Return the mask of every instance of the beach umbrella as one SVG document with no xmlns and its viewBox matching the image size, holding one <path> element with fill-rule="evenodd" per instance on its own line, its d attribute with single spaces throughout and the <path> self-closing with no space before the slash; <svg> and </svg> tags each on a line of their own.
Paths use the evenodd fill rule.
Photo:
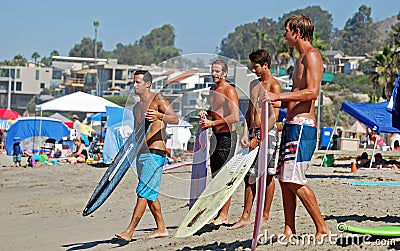
<svg viewBox="0 0 400 251">
<path fill-rule="evenodd" d="M 11 109 L 1 108 L 0 109 L 0 118 L 7 119 L 9 119 L 14 120 L 22 116 L 17 112 Z"/>
<path fill-rule="evenodd" d="M 81 123 L 80 126 L 80 130 L 81 134 L 83 134 L 89 136 L 90 136 L 92 132 L 96 132 L 95 130 L 88 125 L 86 124 Z"/>
</svg>

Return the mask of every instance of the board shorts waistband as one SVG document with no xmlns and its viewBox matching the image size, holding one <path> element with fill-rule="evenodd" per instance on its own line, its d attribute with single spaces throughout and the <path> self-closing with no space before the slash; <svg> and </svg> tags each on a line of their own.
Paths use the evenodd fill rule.
<svg viewBox="0 0 400 251">
<path fill-rule="evenodd" d="M 296 116 L 289 119 L 284 119 L 283 123 L 286 124 L 290 124 L 305 125 L 313 127 L 316 127 L 316 120 L 304 117 L 298 116 Z"/>
<path fill-rule="evenodd" d="M 158 156 L 165 157 L 166 155 L 166 151 L 158 149 L 149 149 L 149 152 L 155 154 L 160 155 Z"/>
</svg>

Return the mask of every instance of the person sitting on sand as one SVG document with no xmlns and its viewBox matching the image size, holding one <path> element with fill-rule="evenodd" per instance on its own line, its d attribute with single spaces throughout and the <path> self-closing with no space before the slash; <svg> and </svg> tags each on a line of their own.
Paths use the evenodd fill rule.
<svg viewBox="0 0 400 251">
<path fill-rule="evenodd" d="M 368 158 L 368 154 L 367 152 L 363 152 L 360 157 L 359 155 L 356 159 L 359 167 L 367 167 L 367 169 L 370 165 L 370 159 Z"/>
<path fill-rule="evenodd" d="M 76 151 L 70 155 L 68 159 L 68 162 L 75 164 L 76 163 L 85 163 L 86 159 L 87 159 L 88 155 L 85 145 L 80 138 L 75 138 L 73 141 Z"/>
<path fill-rule="evenodd" d="M 384 168 L 399 169 L 400 167 L 400 162 L 396 160 L 387 160 L 383 159 L 383 157 L 381 153 L 378 153 L 374 155 L 375 160 L 373 164 L 373 167 L 375 167 L 378 169 Z"/>
</svg>

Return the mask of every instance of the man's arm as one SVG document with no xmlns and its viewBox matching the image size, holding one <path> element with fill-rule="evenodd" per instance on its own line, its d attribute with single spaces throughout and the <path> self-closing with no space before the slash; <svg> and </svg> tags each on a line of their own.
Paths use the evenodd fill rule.
<svg viewBox="0 0 400 251">
<path fill-rule="evenodd" d="M 319 53 L 316 49 L 312 49 L 307 52 L 302 61 L 303 66 L 304 64 L 305 77 L 305 81 L 307 81 L 305 88 L 301 89 L 297 89 L 291 92 L 282 93 L 276 94 L 271 92 L 267 92 L 268 98 L 271 102 L 279 101 L 284 102 L 290 102 L 307 101 L 316 100 L 318 97 L 323 71 L 323 65 L 321 57 Z"/>
<path fill-rule="evenodd" d="M 179 123 L 179 119 L 167 98 L 160 94 L 157 94 L 157 96 L 155 99 L 155 101 L 158 107 L 158 111 L 153 109 L 147 109 L 146 114 L 146 118 L 150 121 L 161 120 L 166 123 L 173 124 L 177 124 Z"/>
<path fill-rule="evenodd" d="M 275 84 L 271 85 L 270 90 L 271 92 L 276 93 L 282 93 L 282 89 L 279 83 L 275 80 L 276 81 Z M 279 116 L 280 108 L 274 108 L 274 113 L 276 121 L 277 121 Z M 281 102 L 281 106 L 282 108 L 282 103 Z M 285 104 L 285 103 L 283 104 L 284 106 Z"/>
</svg>

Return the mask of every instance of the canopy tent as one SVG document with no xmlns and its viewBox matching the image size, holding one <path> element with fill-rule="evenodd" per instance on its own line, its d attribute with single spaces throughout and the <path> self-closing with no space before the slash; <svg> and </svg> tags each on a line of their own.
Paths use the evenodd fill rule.
<svg viewBox="0 0 400 251">
<path fill-rule="evenodd" d="M 343 102 L 334 125 L 334 131 L 336 131 L 337 123 L 342 111 L 347 113 L 363 124 L 367 127 L 371 128 L 374 132 L 379 133 L 400 133 L 400 130 L 393 126 L 392 121 L 392 115 L 387 109 L 389 101 L 385 102 L 375 103 L 361 103 Z M 332 135 L 330 141 L 323 158 L 325 158 L 330 145 L 332 145 Z M 374 155 L 376 148 L 376 140 L 375 142 L 373 154 Z M 371 162 L 372 165 L 372 159 Z"/>
<path fill-rule="evenodd" d="M 10 155 L 12 151 L 12 148 L 15 138 L 20 138 L 17 140 L 21 141 L 28 138 L 36 136 L 42 136 L 56 139 L 58 141 L 62 139 L 62 137 L 68 136 L 70 133 L 68 127 L 61 121 L 56 119 L 45 117 L 22 117 L 17 119 L 15 123 L 11 125 L 11 126 L 7 132 L 6 139 L 6 146 L 7 154 Z"/>
<path fill-rule="evenodd" d="M 397 77 L 396 83 L 394 87 L 390 101 L 387 108 L 388 110 L 392 115 L 392 126 L 398 129 L 400 129 L 400 83 L 400 74 L 398 74 L 398 79 Z"/>
<path fill-rule="evenodd" d="M 102 117 L 107 115 L 105 114 L 107 113 L 97 113 L 95 114 L 90 116 L 86 118 L 88 123 L 91 122 L 95 121 L 97 122 L 101 121 Z"/>
<path fill-rule="evenodd" d="M 73 124 L 73 121 L 72 121 L 61 114 L 57 112 L 49 116 L 51 118 L 58 119 L 60 120 L 70 128 L 72 128 Z"/>
<path fill-rule="evenodd" d="M 103 163 L 109 164 L 116 155 L 132 131 L 134 119 L 132 109 L 126 108 L 106 107 L 107 111 L 106 110 L 107 122 L 107 127 L 104 141 L 103 152 Z"/>
<path fill-rule="evenodd" d="M 36 106 L 36 111 L 43 111 L 47 110 L 58 111 L 66 111 L 89 112 L 93 112 L 97 113 L 100 112 L 106 112 L 106 106 L 113 107 L 121 107 L 116 104 L 101 97 L 96 96 L 86 93 L 78 91 L 74 93 L 64 96 L 58 98 L 41 104 Z"/>
<path fill-rule="evenodd" d="M 53 114 L 48 117 L 56 119 L 63 121 L 61 122 L 74 122 L 61 114 L 57 112 Z"/>
<path fill-rule="evenodd" d="M 387 109 L 389 101 L 385 102 L 377 103 L 359 103 L 343 102 L 340 110 L 345 112 L 352 116 L 366 126 L 370 128 L 374 131 L 378 133 L 400 133 L 400 129 L 398 129 L 392 126 L 392 115 Z M 340 111 L 338 116 L 340 116 Z"/>
</svg>

